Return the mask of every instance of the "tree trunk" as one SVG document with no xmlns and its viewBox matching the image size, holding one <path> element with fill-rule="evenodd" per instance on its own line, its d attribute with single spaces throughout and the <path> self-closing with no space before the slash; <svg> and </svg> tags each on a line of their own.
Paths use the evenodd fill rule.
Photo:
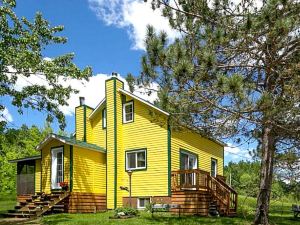
<svg viewBox="0 0 300 225">
<path fill-rule="evenodd" d="M 255 215 L 254 224 L 259 225 L 257 224 L 267 225 L 269 224 L 269 220 L 268 216 L 269 212 L 269 207 L 271 191 L 273 171 L 273 166 L 274 154 L 275 146 L 274 137 L 272 133 L 272 127 L 270 124 L 266 124 L 263 128 L 262 137 L 262 156 L 260 174 L 260 184 L 259 191 L 257 199 L 256 213 Z"/>
</svg>

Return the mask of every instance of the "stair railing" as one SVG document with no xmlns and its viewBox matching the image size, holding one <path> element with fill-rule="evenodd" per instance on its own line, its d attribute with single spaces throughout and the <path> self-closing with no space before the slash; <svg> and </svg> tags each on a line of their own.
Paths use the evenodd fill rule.
<svg viewBox="0 0 300 225">
<path fill-rule="evenodd" d="M 237 209 L 237 202 L 238 196 L 237 192 L 224 181 L 225 180 L 220 179 L 217 177 L 218 182 L 220 182 L 230 193 L 229 199 L 230 199 L 229 201 L 230 209 L 233 209 L 236 213 Z"/>
<path fill-rule="evenodd" d="M 237 192 L 228 185 L 223 181 L 211 176 L 209 176 L 208 183 L 209 190 L 215 199 L 219 201 L 219 203 L 223 205 L 226 209 L 226 214 L 229 214 L 232 209 L 235 213 L 237 209 Z"/>
</svg>

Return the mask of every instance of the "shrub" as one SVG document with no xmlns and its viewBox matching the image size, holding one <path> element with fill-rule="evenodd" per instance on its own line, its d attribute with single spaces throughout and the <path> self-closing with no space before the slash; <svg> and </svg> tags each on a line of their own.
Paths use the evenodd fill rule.
<svg viewBox="0 0 300 225">
<path fill-rule="evenodd" d="M 136 216 L 138 214 L 138 210 L 134 208 L 130 207 L 118 207 L 120 208 L 116 208 L 115 211 L 115 216 L 117 216 L 121 213 L 122 213 L 127 216 Z"/>
</svg>

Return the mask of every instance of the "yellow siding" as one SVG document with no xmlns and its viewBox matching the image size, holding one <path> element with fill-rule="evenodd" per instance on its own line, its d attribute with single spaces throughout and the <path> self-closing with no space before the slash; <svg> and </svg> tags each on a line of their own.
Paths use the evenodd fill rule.
<svg viewBox="0 0 300 225">
<path fill-rule="evenodd" d="M 107 81 L 106 82 L 106 92 L 107 114 L 107 208 L 112 209 L 114 208 L 114 178 L 115 180 L 114 171 L 114 119 L 114 102 L 113 104 L 114 98 L 114 80 L 109 80 Z"/>
<path fill-rule="evenodd" d="M 42 160 L 38 159 L 36 160 L 35 161 L 35 192 L 40 192 L 41 190 L 41 161 Z"/>
<path fill-rule="evenodd" d="M 89 143 L 94 143 L 93 138 L 92 124 L 90 120 L 89 119 L 89 115 L 92 113 L 93 109 L 89 107 L 86 106 L 86 141 Z"/>
<path fill-rule="evenodd" d="M 94 151 L 81 148 L 74 146 L 73 151 L 73 192 L 94 193 L 100 193 L 105 194 L 106 190 L 106 183 L 105 185 L 106 177 L 106 157 L 104 153 Z"/>
<path fill-rule="evenodd" d="M 76 133 L 76 139 L 79 140 L 83 140 L 84 138 L 84 122 L 83 118 L 84 112 L 83 106 L 80 106 L 75 108 L 75 117 Z"/>
<path fill-rule="evenodd" d="M 117 193 L 118 205 L 121 205 L 122 199 L 119 189 L 120 183 L 119 181 L 122 176 L 118 169 L 117 174 L 118 180 L 115 188 L 115 166 L 119 168 L 120 163 L 119 158 L 124 156 L 122 156 L 122 123 L 121 116 L 122 118 L 121 109 L 121 105 L 122 100 L 121 95 L 116 91 L 120 88 L 123 88 L 123 83 L 116 79 L 111 79 L 106 82 L 106 93 L 107 115 L 107 130 L 106 128 L 107 136 L 107 207 L 112 210 L 115 206 L 114 198 L 115 194 L 115 190 Z M 115 165 L 115 150 L 117 152 L 117 156 L 119 156 L 117 160 L 117 165 Z M 116 94 L 116 113 L 114 106 L 114 94 Z M 115 140 L 115 129 L 117 130 L 117 135 L 116 133 L 117 138 Z M 116 122 L 114 116 L 115 112 L 117 115 Z M 117 149 L 114 147 L 117 146 Z"/>
<path fill-rule="evenodd" d="M 123 150 L 118 159 L 118 163 L 119 171 L 122 172 L 122 177 L 117 176 L 120 180 L 120 185 L 125 186 L 129 186 L 129 181 L 127 173 L 125 171 L 125 151 L 134 149 L 147 148 L 147 169 L 145 170 L 132 172 L 132 196 L 168 196 L 168 149 L 167 142 L 168 138 L 167 131 L 167 118 L 160 114 L 159 117 L 154 118 L 150 112 L 151 108 L 136 100 L 134 100 L 134 122 L 125 124 L 123 124 Z M 128 197 L 128 192 L 122 191 L 122 196 Z M 127 98 L 127 101 L 132 99 Z"/>
<path fill-rule="evenodd" d="M 42 191 L 46 193 L 50 193 L 51 191 L 51 148 L 53 148 L 63 146 L 64 148 L 64 181 L 68 181 L 69 183 L 69 170 L 70 166 L 69 162 L 70 156 L 70 147 L 56 140 L 53 140 L 48 144 L 41 150 L 42 152 Z"/>
<path fill-rule="evenodd" d="M 198 154 L 198 164 L 200 169 L 210 172 L 211 170 L 211 158 L 217 159 L 218 163 L 217 173 L 220 175 L 223 175 L 223 146 L 220 145 L 208 139 L 202 137 L 198 134 L 186 130 L 179 132 L 172 132 L 171 145 L 171 165 L 172 171 L 180 169 L 179 158 L 179 153 L 181 148 L 188 151 Z"/>
<path fill-rule="evenodd" d="M 102 111 L 105 106 L 103 106 L 97 116 L 91 121 L 92 127 L 92 131 L 93 139 L 92 143 L 102 147 L 105 148 L 106 148 L 106 129 L 103 129 L 102 126 Z"/>
<path fill-rule="evenodd" d="M 123 135 L 122 107 L 122 96 L 118 91 L 118 89 L 123 88 L 123 84 L 121 82 L 117 82 L 116 87 L 116 102 L 117 130 L 117 207 L 118 207 L 122 206 L 122 199 L 124 192 L 125 191 L 120 190 L 119 186 L 125 186 L 123 180 L 125 170 L 123 164 L 124 166 L 124 151 L 123 141 L 124 133 Z"/>
</svg>

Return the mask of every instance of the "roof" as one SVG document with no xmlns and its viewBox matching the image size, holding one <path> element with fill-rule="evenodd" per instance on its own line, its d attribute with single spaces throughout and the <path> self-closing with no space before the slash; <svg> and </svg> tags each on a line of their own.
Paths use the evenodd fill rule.
<svg viewBox="0 0 300 225">
<path fill-rule="evenodd" d="M 97 145 L 81 141 L 77 140 L 73 138 L 68 137 L 55 134 L 51 133 L 35 148 L 38 150 L 40 150 L 47 144 L 51 141 L 53 140 L 57 140 L 63 143 L 75 146 L 81 147 L 87 149 L 96 151 L 106 153 L 106 149 Z"/>
<path fill-rule="evenodd" d="M 103 98 L 101 102 L 100 102 L 89 116 L 89 119 L 93 119 L 98 112 L 101 108 L 103 104 L 104 102 L 105 104 L 106 98 Z"/>
<path fill-rule="evenodd" d="M 135 99 L 147 105 L 168 116 L 169 116 L 169 113 L 161 109 L 149 102 L 123 89 L 119 89 L 118 91 Z M 96 107 L 93 111 L 89 116 L 89 119 L 93 119 L 101 109 L 106 100 L 106 98 L 103 98 L 99 104 Z"/>
<path fill-rule="evenodd" d="M 8 162 L 13 163 L 25 161 L 30 161 L 34 160 L 41 159 L 41 155 L 36 155 L 38 156 L 31 156 L 23 158 L 18 159 L 8 160 Z"/>
<path fill-rule="evenodd" d="M 123 94 L 127 95 L 141 102 L 158 111 L 162 113 L 167 116 L 171 115 L 167 112 L 161 109 L 148 101 L 145 100 L 137 96 L 132 93 L 121 88 L 117 90 Z M 102 100 L 96 107 L 91 114 L 90 113 L 89 119 L 93 119 L 98 113 L 101 109 L 106 100 L 106 98 L 103 98 Z M 193 129 L 186 127 L 187 128 L 197 133 L 203 137 L 205 137 L 214 142 L 222 146 L 227 146 L 227 144 L 219 140 L 208 136 L 198 132 Z"/>
<path fill-rule="evenodd" d="M 119 89 L 118 91 L 135 99 L 147 105 L 168 116 L 170 115 L 169 113 L 163 110 L 149 102 L 135 95 L 130 92 L 127 91 L 123 89 Z"/>
</svg>

